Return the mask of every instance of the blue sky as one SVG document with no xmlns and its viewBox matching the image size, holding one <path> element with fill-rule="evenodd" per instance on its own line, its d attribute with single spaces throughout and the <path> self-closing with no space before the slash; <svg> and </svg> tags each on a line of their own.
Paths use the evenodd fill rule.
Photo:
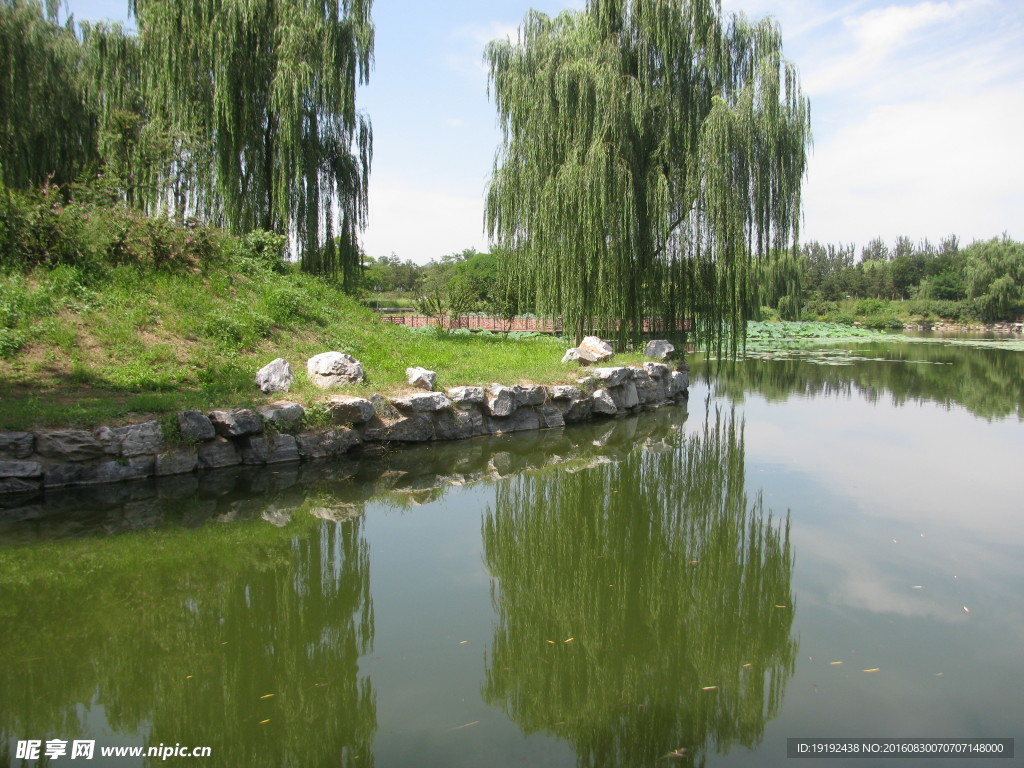
<svg viewBox="0 0 1024 768">
<path fill-rule="evenodd" d="M 797 65 L 811 103 L 814 141 L 805 188 L 802 240 L 864 244 L 878 235 L 891 244 L 898 235 L 935 241 L 954 233 L 965 243 L 1006 233 L 1024 239 L 1024 1 L 1008 0 L 722 0 L 726 11 L 741 11 L 751 18 L 773 15 L 781 24 L 786 56 Z M 390 254 L 420 262 L 469 247 L 485 250 L 488 246 L 483 227 L 483 197 L 499 138 L 481 55 L 488 39 L 512 34 L 530 6 L 551 14 L 584 2 L 511 0 L 428 2 L 405 0 L 375 0 L 376 52 L 374 72 L 358 99 L 374 125 L 374 160 L 370 188 L 370 222 L 363 245 L 370 256 Z M 125 18 L 127 0 L 69 0 L 68 7 L 77 19 Z"/>
</svg>

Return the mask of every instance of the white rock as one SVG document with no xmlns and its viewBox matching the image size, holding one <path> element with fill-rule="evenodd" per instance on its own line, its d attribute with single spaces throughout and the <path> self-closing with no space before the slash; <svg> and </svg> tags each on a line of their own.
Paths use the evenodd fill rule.
<svg viewBox="0 0 1024 768">
<path fill-rule="evenodd" d="M 264 393 L 277 392 L 288 392 L 294 380 L 294 376 L 288 362 L 282 358 L 277 358 L 259 370 L 256 375 L 255 382 L 258 388 Z"/>
<path fill-rule="evenodd" d="M 592 363 L 604 362 L 609 359 L 614 355 L 614 351 L 610 344 L 595 336 L 589 336 L 584 338 L 582 342 L 576 349 L 579 359 Z"/>
<path fill-rule="evenodd" d="M 319 354 L 312 357 L 307 361 L 307 373 L 311 382 L 316 386 L 322 389 L 349 383 L 363 381 L 365 377 L 361 363 L 350 355 L 332 351 Z"/>
<path fill-rule="evenodd" d="M 646 346 L 643 353 L 644 357 L 663 360 L 668 359 L 671 354 L 675 351 L 675 346 L 666 340 L 650 340 Z"/>
<path fill-rule="evenodd" d="M 432 391 L 436 382 L 436 372 L 417 366 L 406 368 L 406 374 L 409 385 L 429 391 Z"/>
</svg>

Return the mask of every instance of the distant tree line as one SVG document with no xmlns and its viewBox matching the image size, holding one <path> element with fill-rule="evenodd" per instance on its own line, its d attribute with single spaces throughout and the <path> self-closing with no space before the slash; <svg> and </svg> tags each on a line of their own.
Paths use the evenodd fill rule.
<svg viewBox="0 0 1024 768">
<path fill-rule="evenodd" d="M 872 239 L 858 254 L 855 245 L 827 244 L 813 241 L 802 244 L 797 259 L 793 262 L 788 254 L 764 261 L 757 279 L 760 305 L 776 310 L 783 319 L 826 314 L 830 303 L 860 299 L 861 312 L 877 309 L 885 302 L 900 301 L 910 302 L 922 313 L 957 320 L 977 319 L 989 322 L 1013 320 L 1024 314 L 1024 245 L 1005 236 L 962 246 L 956 236 L 950 236 L 935 244 L 926 239 L 915 244 L 909 237 L 898 237 L 890 248 L 881 238 Z"/>
</svg>

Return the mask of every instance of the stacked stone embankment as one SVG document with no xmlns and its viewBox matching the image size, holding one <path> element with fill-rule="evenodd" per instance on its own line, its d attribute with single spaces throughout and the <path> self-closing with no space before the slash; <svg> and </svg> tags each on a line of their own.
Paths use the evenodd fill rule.
<svg viewBox="0 0 1024 768">
<path fill-rule="evenodd" d="M 160 421 L 88 430 L 64 429 L 0 433 L 0 493 L 38 493 L 47 489 L 138 480 L 240 465 L 263 465 L 328 458 L 384 444 L 466 439 L 471 437 L 554 427 L 671 404 L 688 394 L 688 374 L 663 363 L 647 362 L 641 366 L 592 368 L 574 384 L 547 386 L 502 385 L 453 387 L 444 392 L 421 391 L 397 397 L 334 395 L 324 401 L 326 420 L 321 416 L 313 429 L 301 404 L 281 401 L 254 409 L 238 408 L 208 412 L 186 411 L 177 414 L 172 434 L 165 434 Z"/>
</svg>

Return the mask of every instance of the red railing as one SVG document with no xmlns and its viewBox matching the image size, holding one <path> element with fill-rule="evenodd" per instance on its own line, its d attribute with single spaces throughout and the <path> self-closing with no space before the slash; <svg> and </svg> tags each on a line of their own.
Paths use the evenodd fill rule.
<svg viewBox="0 0 1024 768">
<path fill-rule="evenodd" d="M 518 317 L 510 319 L 472 314 L 461 315 L 452 321 L 447 318 L 440 319 L 436 317 L 411 314 L 380 314 L 381 319 L 386 322 L 409 327 L 443 326 L 450 328 L 463 328 L 471 330 L 485 330 L 506 333 L 512 331 L 528 331 L 558 334 L 563 330 L 561 318 L 554 320 L 530 317 Z M 650 333 L 666 331 L 664 320 L 648 318 L 643 323 L 643 332 Z M 687 322 L 678 320 L 674 331 L 688 330 L 691 325 Z"/>
</svg>

